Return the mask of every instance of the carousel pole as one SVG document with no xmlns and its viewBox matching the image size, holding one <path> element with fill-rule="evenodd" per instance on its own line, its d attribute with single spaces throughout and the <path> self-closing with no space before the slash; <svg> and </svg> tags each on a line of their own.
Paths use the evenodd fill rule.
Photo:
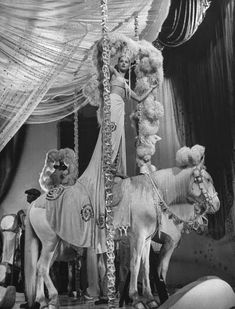
<svg viewBox="0 0 235 309">
<path fill-rule="evenodd" d="M 75 283 L 76 297 L 81 300 L 81 303 L 83 301 L 83 297 L 81 289 L 81 258 L 78 252 L 76 253 L 76 257 L 74 261 L 74 267 Z M 74 104 L 74 144 L 75 160 L 77 167 L 77 178 L 79 174 L 79 139 L 78 120 L 78 110 L 76 110 L 77 104 L 76 106 L 76 101 Z"/>
<path fill-rule="evenodd" d="M 136 41 L 139 41 L 139 25 L 138 21 L 139 17 L 138 18 L 138 13 L 136 13 L 135 16 L 134 24 L 135 38 Z"/>
<path fill-rule="evenodd" d="M 104 184 L 105 207 L 106 211 L 106 231 L 107 263 L 107 288 L 108 304 L 109 308 L 114 307 L 115 293 L 115 268 L 114 261 L 115 257 L 114 250 L 114 229 L 113 224 L 112 201 L 113 196 L 112 193 L 113 175 L 111 171 L 112 157 L 112 142 L 111 119 L 111 112 L 110 89 L 110 72 L 109 68 L 110 62 L 110 51 L 108 39 L 107 14 L 108 16 L 107 0 L 101 0 L 102 30 L 102 38 L 103 36 L 102 46 L 103 50 L 102 55 L 103 67 L 102 65 L 103 79 L 103 119 L 102 128 L 103 162 Z"/>
<path fill-rule="evenodd" d="M 143 102 L 138 102 L 137 105 L 137 115 L 138 119 L 137 128 L 137 140 L 141 139 L 140 138 L 140 131 L 139 129 L 142 121 L 143 113 Z M 139 32 L 138 11 L 135 15 L 134 25 L 135 39 L 137 41 L 139 41 Z M 138 64 L 139 60 L 138 56 L 136 59 L 136 64 Z"/>
<path fill-rule="evenodd" d="M 74 105 L 75 110 L 74 111 L 74 145 L 75 159 L 77 160 L 75 160 L 77 167 L 77 176 L 78 178 L 79 170 L 79 140 L 78 123 L 78 110 L 76 110 L 76 102 Z"/>
<path fill-rule="evenodd" d="M 134 24 L 135 40 L 138 41 L 139 41 L 139 28 L 138 17 L 138 13 L 135 14 Z M 139 126 L 142 120 L 142 114 L 143 104 L 144 103 L 140 102 L 137 104 L 137 108 L 138 122 L 139 122 L 138 125 Z M 136 62 L 140 61 L 138 60 L 140 59 L 136 59 Z M 139 136 L 139 131 L 138 134 Z"/>
<path fill-rule="evenodd" d="M 124 301 L 127 306 L 130 302 L 129 294 L 130 276 L 131 274 L 129 269 L 125 282 L 124 287 L 120 296 L 119 305 L 120 308 L 123 307 L 124 303 Z M 136 12 L 134 18 L 134 36 L 136 41 L 139 41 L 139 31 L 138 12 Z M 142 113 L 142 103 L 138 103 L 137 105 L 138 117 L 138 124 L 139 124 L 141 119 Z M 136 63 L 138 63 L 139 59 L 137 57 L 136 59 Z M 129 79 L 130 81 L 130 76 Z M 136 130 L 138 131 L 138 129 Z M 138 132 L 137 133 L 138 136 Z M 130 75 L 130 72 L 129 73 Z"/>
</svg>

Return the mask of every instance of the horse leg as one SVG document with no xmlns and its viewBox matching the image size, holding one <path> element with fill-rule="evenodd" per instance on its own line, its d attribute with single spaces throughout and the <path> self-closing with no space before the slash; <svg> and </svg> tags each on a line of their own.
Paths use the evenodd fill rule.
<svg viewBox="0 0 235 309">
<path fill-rule="evenodd" d="M 66 264 L 68 264 L 68 279 L 67 292 L 68 296 L 73 297 L 73 290 L 72 286 L 73 278 L 73 269 L 74 261 L 70 261 Z"/>
<path fill-rule="evenodd" d="M 40 262 L 41 264 L 40 257 L 37 263 L 37 274 L 36 291 L 36 303 L 37 301 L 40 305 L 40 309 L 44 308 L 48 308 L 48 306 L 44 292 L 44 282 L 43 277 L 40 271 Z"/>
<path fill-rule="evenodd" d="M 58 302 L 59 304 L 58 297 L 58 292 L 55 287 L 50 277 L 50 276 L 49 272 L 51 263 L 54 255 L 57 248 L 58 243 L 57 236 L 55 242 L 48 242 L 45 244 L 41 253 L 40 260 L 39 272 L 42 276 L 44 280 L 46 286 L 48 290 L 49 297 L 49 301 L 48 305 L 49 309 L 52 308 L 58 308 Z"/>
<path fill-rule="evenodd" d="M 106 254 L 99 254 L 97 255 L 98 261 L 98 270 L 100 286 L 100 298 L 103 299 L 107 299 L 107 265 L 107 261 Z"/>
<path fill-rule="evenodd" d="M 45 295 L 44 290 L 44 274 L 46 271 L 46 269 L 50 269 L 51 264 L 52 264 L 50 260 L 45 258 L 47 254 L 46 252 L 47 248 L 44 243 L 43 245 L 40 257 L 37 263 L 37 287 L 36 292 L 37 290 L 36 297 L 36 301 L 40 304 L 40 308 L 47 308 L 48 306 Z M 47 263 L 50 266 L 48 267 L 47 268 Z M 49 293 L 49 288 L 48 291 Z"/>
<path fill-rule="evenodd" d="M 130 282 L 129 295 L 133 300 L 135 303 L 138 299 L 138 290 L 137 286 L 138 276 L 140 268 L 141 257 L 145 242 L 145 238 L 143 236 L 137 235 L 132 235 L 130 239 L 130 252 L 131 256 L 130 267 L 131 276 L 130 277 Z"/>
<path fill-rule="evenodd" d="M 151 290 L 149 276 L 149 255 L 150 251 L 151 239 L 150 239 L 146 241 L 142 254 L 143 275 L 143 296 L 148 299 L 153 299 L 153 296 Z"/>
<path fill-rule="evenodd" d="M 165 283 L 166 281 L 166 277 L 169 266 L 169 263 L 174 250 L 176 247 L 178 243 L 178 240 L 173 240 L 169 235 L 165 235 L 164 240 L 164 242 L 160 250 L 159 257 L 158 273 L 159 279 L 164 281 Z"/>
</svg>

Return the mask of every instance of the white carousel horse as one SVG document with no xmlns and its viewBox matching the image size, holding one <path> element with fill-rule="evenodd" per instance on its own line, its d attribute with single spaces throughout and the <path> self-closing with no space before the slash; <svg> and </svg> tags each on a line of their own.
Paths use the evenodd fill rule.
<svg viewBox="0 0 235 309">
<path fill-rule="evenodd" d="M 21 254 L 25 254 L 21 250 L 20 244 L 23 224 L 22 220 L 22 216 L 15 214 L 7 214 L 2 217 L 0 221 L 0 228 L 2 240 L 2 253 L 0 267 L 0 284 L 6 286 L 9 282 L 17 287 L 22 279 L 20 276 L 21 261 L 20 260 Z M 68 262 L 68 278 L 67 289 L 68 295 L 72 295 L 73 288 L 72 285 L 74 275 L 73 268 L 73 263 L 81 263 L 79 258 L 81 257 L 77 256 L 76 250 L 70 248 L 68 252 L 67 248 L 63 256 L 57 259 L 57 261 Z M 14 276 L 14 272 L 15 274 L 17 268 L 17 275 L 19 272 L 19 276 Z M 7 278 L 10 274 L 11 279 Z M 80 290 L 76 292 L 79 294 Z"/>
<path fill-rule="evenodd" d="M 152 295 L 149 282 L 149 253 L 151 240 L 161 228 L 162 213 L 171 214 L 172 218 L 176 221 L 177 216 L 172 214 L 169 208 L 170 205 L 192 203 L 192 218 L 188 224 L 193 227 L 199 223 L 204 217 L 206 213 L 215 213 L 219 208 L 220 203 L 210 176 L 204 167 L 201 157 L 198 159 L 189 156 L 188 161 L 184 158 L 183 162 L 186 167 L 178 167 L 161 170 L 155 172 L 150 175 L 141 175 L 125 179 L 116 183 L 113 190 L 114 194 L 114 226 L 118 228 L 122 226 L 128 227 L 128 234 L 130 238 L 131 262 L 131 271 L 130 288 L 129 293 L 132 298 L 137 299 L 138 295 L 137 290 L 137 279 L 140 267 L 141 259 L 143 266 L 143 293 L 147 298 L 151 299 Z M 34 301 L 38 301 L 42 307 L 46 307 L 53 308 L 58 306 L 58 294 L 53 284 L 49 275 L 50 266 L 58 253 L 58 249 L 63 241 L 53 230 L 47 220 L 45 205 L 46 200 L 44 196 L 40 196 L 35 202 L 30 209 L 26 219 L 26 242 L 25 263 L 26 292 L 30 308 L 33 305 Z M 68 189 L 63 191 L 62 199 L 64 204 L 69 202 L 71 198 L 70 188 L 73 190 L 73 186 Z M 42 244 L 41 254 L 38 260 L 38 239 L 40 239 Z M 47 287 L 49 298 L 48 303 L 44 294 L 44 282 Z M 76 186 L 77 198 L 82 198 L 79 194 L 79 185 L 77 182 Z M 185 223 L 178 218 L 179 225 L 183 226 Z M 74 237 L 82 237 L 82 235 L 74 235 Z M 82 195 L 85 188 L 81 187 Z M 163 263 L 162 270 L 166 268 Z M 164 264 L 169 264 L 169 256 L 168 261 Z"/>
<path fill-rule="evenodd" d="M 131 261 L 130 266 L 131 270 L 130 287 L 129 293 L 130 297 L 135 299 L 138 297 L 137 286 L 137 279 L 139 271 L 141 259 L 144 267 L 143 278 L 143 294 L 147 299 L 152 297 L 151 291 L 149 285 L 149 259 L 150 241 L 152 239 L 163 244 L 160 253 L 160 262 L 158 266 L 158 272 L 159 278 L 165 280 L 171 256 L 181 237 L 182 230 L 197 230 L 200 226 L 205 227 L 207 222 L 206 213 L 214 213 L 219 210 L 220 203 L 214 188 L 212 179 L 202 162 L 196 166 L 181 168 L 178 167 L 156 171 L 149 176 L 138 176 L 127 179 L 122 182 L 122 195 L 131 195 L 131 225 L 129 231 L 131 251 Z M 191 205 L 189 201 L 193 202 Z"/>
<path fill-rule="evenodd" d="M 21 255 L 24 254 L 21 244 L 21 237 L 25 224 L 25 211 L 21 210 L 16 214 L 5 214 L 0 220 L 0 228 L 2 244 L 2 253 L 0 267 L 0 284 L 5 285 L 9 283 L 5 280 L 9 277 L 7 275 L 11 274 L 11 281 L 13 281 L 13 275 L 17 267 L 19 273 L 21 266 Z M 45 191 L 46 187 L 45 182 L 52 186 L 62 182 L 66 185 L 74 184 L 77 172 L 76 157 L 73 150 L 66 148 L 59 150 L 52 150 L 47 153 L 44 167 L 40 177 L 40 184 L 44 184 L 42 187 Z M 68 262 L 68 276 L 67 291 L 69 296 L 71 296 L 73 291 L 73 286 L 74 272 L 79 272 L 81 264 L 80 255 L 77 254 L 77 250 L 71 248 L 64 250 L 63 256 L 59 256 L 57 260 L 59 262 Z M 56 176 L 52 177 L 48 177 L 48 171 L 51 166 L 51 162 L 59 164 L 61 158 L 64 163 L 68 165 L 68 168 L 64 174 L 64 168 L 59 172 L 60 176 L 59 180 Z M 75 285 L 78 290 L 77 295 L 81 294 L 79 283 L 79 275 L 78 280 L 76 279 Z M 14 277 L 19 282 L 19 277 L 14 276 Z M 55 277 L 53 270 L 52 272 L 53 277 Z M 18 282 L 13 282 L 16 286 Z M 12 271 L 9 271 L 10 267 Z"/>
</svg>

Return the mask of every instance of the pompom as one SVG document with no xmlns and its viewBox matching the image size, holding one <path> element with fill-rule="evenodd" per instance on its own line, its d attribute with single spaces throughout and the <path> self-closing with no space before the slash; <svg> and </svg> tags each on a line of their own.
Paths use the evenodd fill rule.
<svg viewBox="0 0 235 309">
<path fill-rule="evenodd" d="M 153 121 L 151 120 L 143 119 L 139 125 L 140 134 L 143 135 L 153 135 L 157 133 L 159 129 L 159 121 L 158 119 Z"/>
<path fill-rule="evenodd" d="M 137 146 L 137 156 L 145 161 L 149 161 L 155 150 L 151 145 L 147 145 L 141 144 Z"/>
<path fill-rule="evenodd" d="M 148 118 L 152 120 L 156 120 L 162 117 L 163 117 L 164 113 L 164 109 L 162 104 L 156 100 L 155 99 L 153 94 L 150 94 L 147 98 L 144 103 L 143 114 Z"/>
<path fill-rule="evenodd" d="M 190 148 L 185 146 L 183 147 L 177 151 L 176 156 L 176 162 L 179 167 L 185 167 L 189 165 L 189 160 L 191 152 Z"/>
<path fill-rule="evenodd" d="M 141 58 L 139 63 L 138 67 L 139 65 L 139 70 L 143 72 L 146 75 L 152 73 L 153 73 L 153 67 L 152 69 L 149 57 L 145 56 L 143 58 L 142 56 L 142 60 Z"/>
<path fill-rule="evenodd" d="M 135 91 L 138 95 L 142 95 L 143 94 L 148 90 L 149 90 L 151 85 L 150 84 L 149 80 L 145 75 L 143 78 L 139 79 L 137 79 L 136 84 Z"/>
<path fill-rule="evenodd" d="M 75 153 L 72 149 L 66 148 L 65 149 L 55 150 L 57 149 L 50 150 L 46 155 L 44 166 L 41 173 L 40 174 L 39 183 L 42 189 L 46 192 L 47 192 L 52 188 L 54 187 L 53 179 L 51 176 L 55 171 L 55 165 L 59 165 L 63 164 L 67 167 L 64 171 L 63 169 L 62 175 L 61 184 L 66 185 L 64 186 L 72 185 L 75 183 L 78 174 L 76 158 Z"/>
<path fill-rule="evenodd" d="M 195 145 L 191 148 L 185 146 L 178 150 L 176 154 L 176 161 L 178 166 L 181 167 L 195 166 L 202 162 L 205 152 L 205 147 L 200 145 Z"/>
<path fill-rule="evenodd" d="M 194 145 L 191 149 L 191 157 L 194 165 L 198 165 L 202 160 L 204 157 L 205 151 L 205 147 L 200 145 Z"/>
</svg>

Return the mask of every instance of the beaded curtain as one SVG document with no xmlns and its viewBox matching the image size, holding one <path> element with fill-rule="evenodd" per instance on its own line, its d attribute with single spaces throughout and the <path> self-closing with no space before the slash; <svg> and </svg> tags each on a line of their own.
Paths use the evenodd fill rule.
<svg viewBox="0 0 235 309">
<path fill-rule="evenodd" d="M 1 151 L 11 138 L 16 133 L 23 123 L 43 123 L 58 120 L 72 113 L 77 109 L 89 102 L 82 94 L 82 88 L 92 76 L 91 50 L 96 40 L 101 37 L 101 27 L 100 2 L 92 0 L 68 0 L 52 1 L 44 0 L 39 2 L 35 0 L 12 1 L 0 0 L 0 96 L 1 100 L 0 111 L 0 149 Z M 147 33 L 151 30 L 152 25 L 162 6 L 169 6 L 169 1 L 157 0 L 159 1 L 126 0 L 120 2 L 109 0 L 109 31 L 118 31 L 126 35 L 134 37 L 133 22 L 136 11 L 139 16 L 139 31 Z"/>
</svg>

